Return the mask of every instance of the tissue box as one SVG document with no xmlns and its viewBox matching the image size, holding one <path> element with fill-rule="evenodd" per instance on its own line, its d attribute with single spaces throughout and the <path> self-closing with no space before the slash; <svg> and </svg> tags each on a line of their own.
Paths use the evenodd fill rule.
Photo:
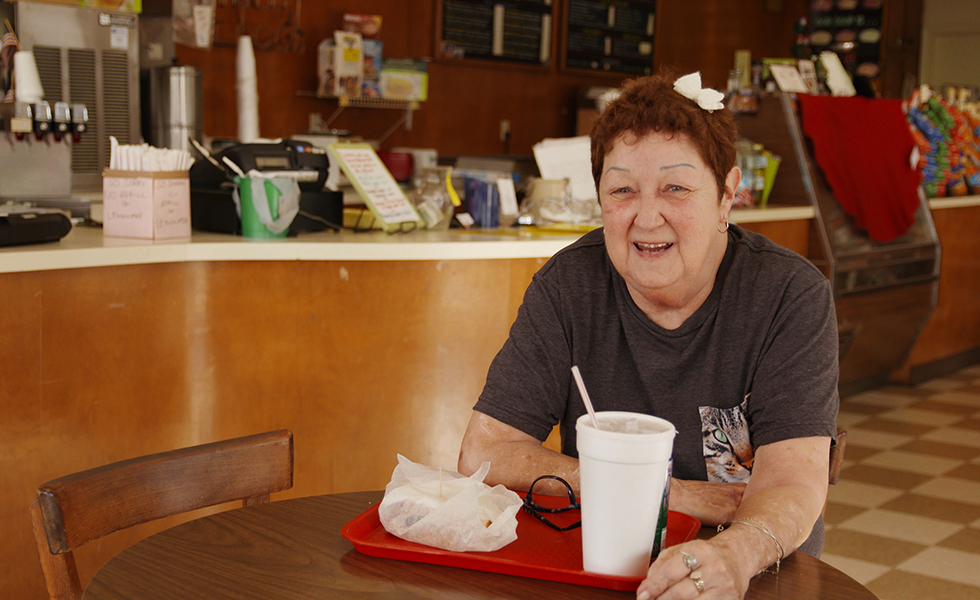
<svg viewBox="0 0 980 600">
<path fill-rule="evenodd" d="M 103 236 L 154 239 L 186 238 L 191 236 L 189 171 L 148 172 L 105 169 L 103 176 Z"/>
</svg>

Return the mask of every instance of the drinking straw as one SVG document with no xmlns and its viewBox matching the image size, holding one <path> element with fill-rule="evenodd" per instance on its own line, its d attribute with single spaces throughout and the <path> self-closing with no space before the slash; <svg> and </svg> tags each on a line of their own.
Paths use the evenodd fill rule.
<svg viewBox="0 0 980 600">
<path fill-rule="evenodd" d="M 221 160 L 233 170 L 238 176 L 242 178 L 246 178 L 247 176 L 239 166 L 228 158 L 227 156 L 223 156 Z"/>
<path fill-rule="evenodd" d="M 586 408 L 591 418 L 593 425 L 596 429 L 600 429 L 595 412 L 581 375 L 580 371 L 577 365 L 571 367 L 572 373 L 583 400 Z"/>
<path fill-rule="evenodd" d="M 22 50 L 18 37 L 15 32 L 13 27 L 8 19 L 4 17 L 4 23 L 8 31 L 11 35 L 15 44 L 17 52 Z"/>
</svg>

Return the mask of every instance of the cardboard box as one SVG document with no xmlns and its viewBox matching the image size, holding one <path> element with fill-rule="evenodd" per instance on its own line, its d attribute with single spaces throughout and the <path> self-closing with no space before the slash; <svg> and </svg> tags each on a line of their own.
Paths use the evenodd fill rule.
<svg viewBox="0 0 980 600">
<path fill-rule="evenodd" d="M 362 83 L 364 72 L 364 58 L 363 41 L 361 35 L 353 32 L 335 31 L 334 35 L 335 47 L 333 53 L 334 85 L 334 96 L 360 96 L 362 91 Z"/>
<path fill-rule="evenodd" d="M 381 96 L 379 76 L 382 65 L 383 43 L 377 40 L 371 40 L 365 39 L 363 42 L 363 74 L 362 89 L 361 96 L 368 97 L 380 98 Z"/>
<path fill-rule="evenodd" d="M 343 16 L 343 30 L 348 31 L 357 32 L 366 40 L 376 38 L 380 33 L 383 16 L 357 13 L 345 13 Z"/>
<path fill-rule="evenodd" d="M 413 101 L 423 101 L 427 100 L 428 75 L 427 71 L 428 63 L 423 60 L 401 59 L 384 60 L 380 76 L 380 85 L 382 97 L 386 99 Z"/>
<path fill-rule="evenodd" d="M 191 236 L 190 197 L 189 173 L 185 171 L 158 172 L 123 171 L 106 169 L 103 174 L 103 236 L 153 239 L 187 238 Z"/>
<path fill-rule="evenodd" d="M 335 83 L 334 56 L 336 44 L 332 37 L 326 38 L 319 43 L 317 51 L 318 96 L 325 97 L 333 96 Z"/>
</svg>

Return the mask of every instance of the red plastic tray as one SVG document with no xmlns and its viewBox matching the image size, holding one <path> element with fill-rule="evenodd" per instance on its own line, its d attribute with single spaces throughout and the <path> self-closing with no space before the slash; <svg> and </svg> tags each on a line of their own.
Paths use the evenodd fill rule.
<svg viewBox="0 0 980 600">
<path fill-rule="evenodd" d="M 371 556 L 476 570 L 623 591 L 635 591 L 643 579 L 599 574 L 582 571 L 581 529 L 559 532 L 548 527 L 521 510 L 518 514 L 518 539 L 499 550 L 492 552 L 452 552 L 407 541 L 389 534 L 380 523 L 377 504 L 369 509 L 346 524 L 341 531 L 343 537 L 350 541 L 359 552 Z M 693 539 L 701 526 L 700 520 L 685 514 L 669 510 L 666 545 L 673 546 Z M 578 512 L 548 515 L 557 524 L 564 526 L 578 519 Z"/>
</svg>

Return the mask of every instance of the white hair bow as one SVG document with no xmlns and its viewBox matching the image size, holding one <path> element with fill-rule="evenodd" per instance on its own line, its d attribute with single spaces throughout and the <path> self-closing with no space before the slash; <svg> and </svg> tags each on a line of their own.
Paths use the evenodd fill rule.
<svg viewBox="0 0 980 600">
<path fill-rule="evenodd" d="M 723 100 L 724 94 L 711 88 L 702 88 L 700 72 L 695 72 L 676 79 L 674 86 L 674 90 L 686 97 L 696 102 L 701 108 L 710 112 L 724 108 Z"/>
</svg>

